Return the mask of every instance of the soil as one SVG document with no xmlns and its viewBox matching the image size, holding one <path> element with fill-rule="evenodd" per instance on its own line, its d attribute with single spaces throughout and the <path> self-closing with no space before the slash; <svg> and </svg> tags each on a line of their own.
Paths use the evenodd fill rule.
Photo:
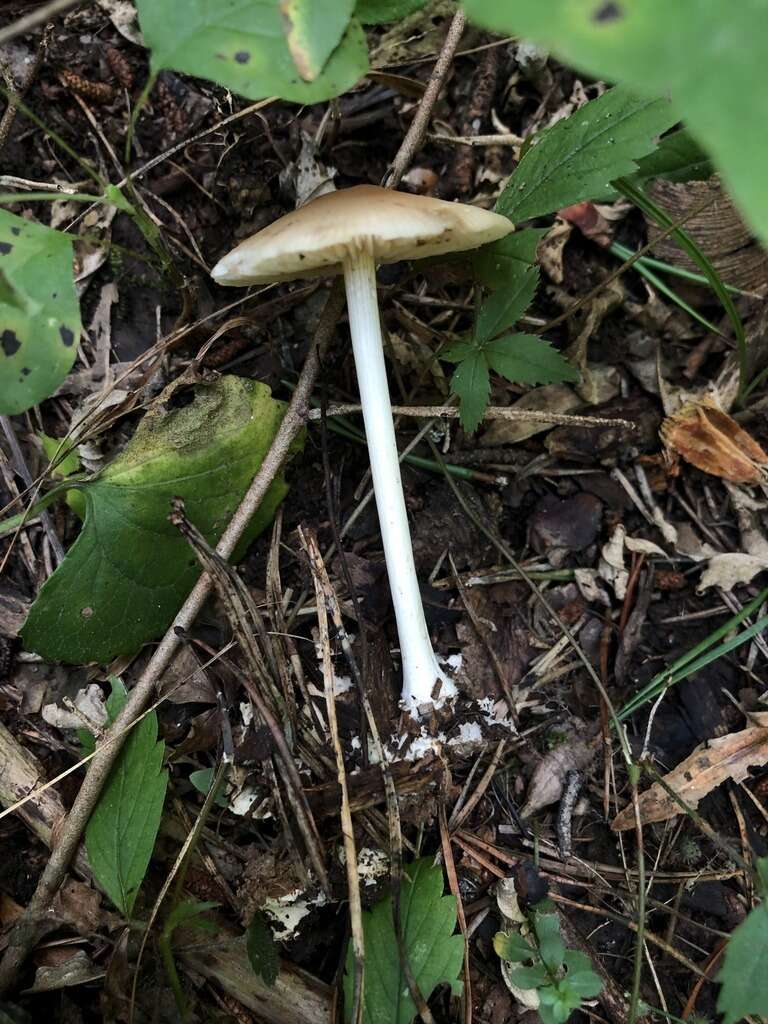
<svg viewBox="0 0 768 1024">
<path fill-rule="evenodd" d="M 750 550 L 727 484 L 682 460 L 671 466 L 659 437 L 666 393 L 703 393 L 733 359 L 733 334 L 714 295 L 703 286 L 680 285 L 680 294 L 723 332 L 714 336 L 629 269 L 618 280 L 612 302 L 590 301 L 545 334 L 563 352 L 589 327 L 588 366 L 611 383 L 580 415 L 625 419 L 636 429 L 570 424 L 505 441 L 506 420 L 467 436 L 453 420 L 436 423 L 430 435 L 444 461 L 466 472 L 452 487 L 425 441 L 415 449 L 433 468 L 406 466 L 404 484 L 430 631 L 437 651 L 462 658 L 464 695 L 424 724 L 442 748 L 394 765 L 406 855 L 441 851 L 440 819 L 475 792 L 496 751 L 493 772 L 449 845 L 470 937 L 471 1020 L 500 1024 L 530 1019 L 503 984 L 491 940 L 499 925 L 494 886 L 515 864 L 535 861 L 567 923 L 621 993 L 632 988 L 638 835 L 611 831 L 610 820 L 631 799 L 630 781 L 609 721 L 607 698 L 617 710 L 663 669 L 707 638 L 760 592 L 759 580 L 699 591 L 705 544 L 722 553 Z M 295 207 L 313 183 L 328 177 L 337 188 L 382 181 L 414 115 L 413 82 L 427 82 L 439 41 L 423 54 L 416 46 L 336 102 L 303 108 L 278 102 L 223 126 L 246 102 L 207 82 L 163 71 L 138 119 L 130 163 L 122 165 L 129 115 L 148 77 L 147 51 L 123 38 L 99 5 L 56 19 L 25 101 L 38 121 L 18 113 L 1 151 L 3 180 L 82 182 L 82 160 L 113 181 L 168 153 L 136 181 L 137 195 L 160 230 L 162 260 L 124 213 L 105 219 L 62 204 L 17 203 L 13 212 L 70 229 L 104 246 L 104 259 L 82 281 L 83 357 L 65 389 L 12 424 L 33 479 L 45 466 L 35 433 L 60 437 L 101 383 L 91 372 L 98 336 L 92 325 L 107 285 L 117 289 L 107 332 L 110 363 L 128 365 L 176 327 L 193 328 L 142 372 L 129 377 L 125 395 L 89 441 L 97 465 L 121 450 L 153 398 L 208 346 L 200 365 L 209 373 L 232 373 L 268 383 L 276 397 L 289 399 L 328 293 L 328 282 L 280 285 L 245 296 L 216 286 L 207 271 L 232 246 Z M 222 935 L 243 930 L 269 901 L 303 890 L 310 910 L 291 939 L 274 926 L 282 958 L 330 986 L 340 977 L 349 933 L 335 766 L 310 716 L 289 714 L 307 804 L 320 825 L 332 899 L 319 900 L 284 780 L 274 778 L 272 735 L 251 716 L 243 675 L 251 670 L 238 645 L 203 670 L 200 666 L 234 637 L 224 604 L 211 599 L 168 675 L 185 683 L 156 709 L 171 779 L 164 824 L 134 916 L 145 922 L 204 798 L 189 776 L 216 766 L 228 733 L 235 759 L 226 800 L 253 795 L 258 814 L 216 807 L 185 881 L 187 895 L 218 903 L 212 919 Z M 287 638 L 273 644 L 275 684 L 318 722 L 325 720 L 314 589 L 296 529 L 310 529 L 325 553 L 361 503 L 368 466 L 365 446 L 314 422 L 290 467 L 279 532 L 279 615 L 266 572 L 276 535 L 265 532 L 237 569 L 268 630 Z M 753 895 L 749 878 L 691 815 L 643 828 L 650 936 L 640 996 L 676 1016 L 714 1017 L 722 939 L 744 918 Z M 42 711 L 117 673 L 130 689 L 152 651 L 110 665 L 49 666 L 20 648 L 18 627 L 56 560 L 38 522 L 15 541 L 3 537 L 4 574 L 0 583 L 0 708 L 3 725 L 51 780 L 82 756 L 76 732 L 53 724 Z M 32 1018 L 78 1023 L 126 1019 L 124 997 L 139 947 L 105 896 L 89 918 L 60 907 L 12 998 Z M 512 45 L 475 32 L 460 55 L 432 116 L 441 134 L 508 130 L 526 136 L 602 88 L 554 62 L 531 78 Z M 451 367 L 432 358 L 437 343 L 470 328 L 475 295 L 465 266 L 456 263 L 383 268 L 379 280 L 383 324 L 389 336 L 392 395 L 397 404 L 443 405 Z M 658 705 L 647 703 L 625 721 L 629 748 L 669 772 L 703 742 L 743 729 L 748 713 L 765 707 L 767 649 L 760 635 L 670 688 Z M 354 521 L 326 566 L 384 739 L 410 734 L 400 753 L 424 739 L 396 706 L 400 687 L 397 641 L 373 502 Z M 511 146 L 463 147 L 427 140 L 402 187 L 490 207 L 516 162 Z M 359 849 L 388 850 L 385 801 L 379 771 L 370 764 L 364 718 L 354 685 L 336 700 Z M 540 329 L 599 286 L 621 261 L 563 218 L 567 239 L 548 267 L 528 315 Z M 727 781 L 698 804 L 703 823 L 747 859 L 768 855 L 768 772 L 760 763 L 742 784 Z M 17 814 L 0 819 L 0 949 L 34 890 L 48 851 Z M 557 796 L 520 818 L 533 772 L 557 750 L 583 750 L 584 783 L 572 817 L 573 853 L 559 852 Z M 218 981 L 180 963 L 195 1020 L 261 1020 Z M 343 319 L 324 359 L 315 397 L 322 404 L 355 402 L 358 388 Z M 137 1020 L 177 1020 L 160 957 L 145 954 L 137 988 Z M 760 367 L 765 285 L 752 274 L 749 295 L 735 299 Z M 638 211 L 611 209 L 610 237 L 635 250 L 647 240 L 647 226 Z M 42 967 L 65 963 L 77 954 L 89 965 L 82 981 L 29 992 Z M 624 585 L 605 567 L 607 546 L 618 530 L 658 547 L 623 550 Z M 768 444 L 760 387 L 737 417 L 756 442 Z M 52 526 L 66 549 L 78 534 L 77 516 L 62 503 L 50 509 Z M 2 496 L 8 515 L 25 483 L 7 451 Z M 7 60 L 21 67 L 42 42 L 37 30 L 13 42 Z M 497 377 L 491 404 L 509 407 L 526 391 Z M 432 1001 L 437 1021 L 460 1020 L 458 1004 L 442 991 Z M 83 779 L 82 767 L 55 786 L 65 810 Z M 331 638 L 336 674 L 351 675 L 337 630 Z M 366 907 L 388 892 L 383 875 L 362 890 Z M 397 434 L 405 447 L 424 423 L 403 416 Z M 36 5 L 11 1 L 0 14 L 4 25 Z M 764 542 L 764 512 L 758 500 L 752 527 Z M 657 523 L 674 527 L 681 542 L 673 544 Z M 236 297 L 245 300 L 227 316 L 218 312 Z M 214 704 L 222 692 L 229 728 Z M 528 571 L 524 580 L 504 550 Z"/>
</svg>

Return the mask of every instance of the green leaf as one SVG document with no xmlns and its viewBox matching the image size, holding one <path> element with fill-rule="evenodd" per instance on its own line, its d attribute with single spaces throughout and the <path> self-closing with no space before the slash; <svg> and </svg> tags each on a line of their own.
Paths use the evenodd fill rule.
<svg viewBox="0 0 768 1024">
<path fill-rule="evenodd" d="M 121 912 L 129 918 L 150 860 L 160 823 L 169 774 L 162 767 L 165 743 L 157 740 L 157 715 L 152 712 L 139 721 L 129 733 L 86 827 L 86 850 L 95 878 Z"/>
<path fill-rule="evenodd" d="M 581 998 L 592 998 L 600 993 L 602 989 L 602 981 L 593 969 L 590 959 L 586 954 L 578 950 L 567 949 L 564 956 L 564 962 L 567 968 L 567 985 Z"/>
<path fill-rule="evenodd" d="M 582 200 L 614 198 L 616 193 L 609 183 L 619 177 L 633 174 L 637 169 L 637 161 L 655 148 L 655 137 L 673 125 L 677 118 L 667 100 L 639 98 L 623 86 L 617 86 L 541 133 L 516 168 L 497 204 L 497 211 L 517 222 L 544 215 Z"/>
<path fill-rule="evenodd" d="M 55 438 L 43 433 L 39 433 L 45 454 L 50 462 L 58 458 L 55 468 L 51 472 L 51 478 L 56 479 L 63 479 L 80 471 L 81 467 L 80 458 L 76 448 L 66 449 L 69 442 Z M 85 501 L 81 492 L 74 488 L 66 492 L 66 502 L 82 521 L 86 510 Z M 61 453 L 65 453 L 61 458 Z"/>
<path fill-rule="evenodd" d="M 556 913 L 536 913 L 534 917 L 535 929 L 541 957 L 550 970 L 556 970 L 562 965 L 566 950 L 566 946 L 560 934 L 559 920 Z"/>
<path fill-rule="evenodd" d="M 380 24 L 401 19 L 415 12 L 425 5 L 426 0 L 359 0 L 355 9 L 355 15 L 363 24 Z"/>
<path fill-rule="evenodd" d="M 493 942 L 494 950 L 501 959 L 511 962 L 519 962 L 535 958 L 536 952 L 524 938 L 517 932 L 498 932 L 494 937 Z"/>
<path fill-rule="evenodd" d="M 228 375 L 211 384 L 196 387 L 192 404 L 170 409 L 161 400 L 148 412 L 124 452 L 93 481 L 81 486 L 86 502 L 86 518 L 80 534 L 59 568 L 46 580 L 21 632 L 26 648 L 48 659 L 70 662 L 108 661 L 119 654 L 129 654 L 164 632 L 200 573 L 199 565 L 186 541 L 168 521 L 172 497 L 183 498 L 189 518 L 211 542 L 218 540 L 266 454 L 284 413 L 284 404 L 273 400 L 266 385 Z M 282 476 L 271 485 L 241 544 L 241 549 L 269 523 L 288 489 Z"/>
<path fill-rule="evenodd" d="M 509 979 L 514 986 L 524 989 L 539 989 L 549 984 L 549 977 L 543 964 L 540 963 L 530 967 L 522 967 L 516 968 L 509 972 Z"/>
<path fill-rule="evenodd" d="M 254 916 L 246 932 L 246 948 L 250 964 L 256 974 L 260 976 L 267 986 L 273 986 L 278 976 L 280 968 L 278 950 L 266 917 L 263 913 L 257 912 Z"/>
<path fill-rule="evenodd" d="M 76 357 L 81 328 L 79 305 L 72 274 L 72 239 L 64 234 L 0 209 L 0 414 L 11 415 L 20 413 L 50 396 L 67 375 Z"/>
<path fill-rule="evenodd" d="M 483 350 L 489 367 L 509 380 L 517 383 L 534 384 L 547 384 L 556 382 L 573 381 L 578 380 L 578 372 L 561 354 L 542 338 L 526 334 L 511 334 L 485 344 Z"/>
<path fill-rule="evenodd" d="M 195 770 L 189 774 L 189 781 L 197 791 L 206 796 L 210 790 L 215 773 L 213 768 Z M 214 799 L 215 803 L 219 806 L 225 808 L 229 806 L 224 794 L 226 787 L 226 779 L 222 778 L 219 788 L 219 792 Z"/>
<path fill-rule="evenodd" d="M 527 267 L 521 263 L 517 263 L 518 268 L 505 286 L 492 294 L 482 305 L 477 316 L 474 327 L 475 338 L 481 342 L 494 338 L 505 330 L 513 326 L 528 307 L 536 290 L 539 275 L 537 267 Z"/>
<path fill-rule="evenodd" d="M 764 27 L 768 10 L 765 0 L 745 0 L 727 7 L 709 0 L 671 4 L 666 0 L 645 0 L 641 4 L 600 0 L 463 0 L 468 15 L 485 26 L 509 34 L 520 34 L 552 50 L 561 59 L 593 76 L 623 81 L 645 95 L 669 95 L 678 113 L 692 133 L 713 156 L 729 190 L 763 238 L 768 238 L 768 198 L 763 171 L 768 161 L 768 134 L 754 128 L 765 120 L 766 71 Z"/>
<path fill-rule="evenodd" d="M 202 918 L 202 914 L 221 905 L 215 901 L 201 901 L 190 898 L 182 901 L 174 906 L 168 915 L 163 927 L 163 934 L 168 940 L 177 927 L 188 925 L 204 931 L 216 931 L 215 923 Z"/>
<path fill-rule="evenodd" d="M 451 379 L 451 392 L 460 398 L 460 421 L 463 428 L 467 433 L 472 433 L 480 423 L 488 403 L 490 392 L 490 382 L 488 365 L 483 351 L 475 350 L 466 357 L 455 370 Z"/>
<path fill-rule="evenodd" d="M 752 910 L 741 924 L 735 928 L 727 944 L 723 966 L 716 979 L 722 984 L 716 1008 L 723 1016 L 723 1024 L 732 1024 L 751 1014 L 761 1017 L 768 1016 L 768 974 L 765 969 L 768 958 L 768 904 L 764 901 Z"/>
<path fill-rule="evenodd" d="M 258 99 L 272 95 L 298 103 L 315 103 L 339 95 L 354 85 L 368 70 L 366 38 L 358 21 L 351 20 L 338 44 L 312 81 L 304 81 L 297 70 L 283 28 L 280 0 L 186 0 L 181 17 L 176 0 L 136 0 L 140 23 L 145 42 L 151 49 L 151 69 L 154 74 L 165 68 L 210 79 L 247 98 Z M 339 18 L 329 17 L 334 30 L 323 34 L 319 44 L 311 50 L 308 67 L 315 68 L 338 28 Z M 305 12 L 317 6 L 306 1 L 295 6 Z M 299 39 L 307 41 L 302 28 L 294 40 Z M 333 7 L 329 0 L 321 5 L 324 11 Z M 342 15 L 347 6 L 346 2 L 341 5 Z"/>
<path fill-rule="evenodd" d="M 494 290 L 507 286 L 519 274 L 536 265 L 536 250 L 539 242 L 549 229 L 545 228 L 537 229 L 531 228 L 511 233 L 499 241 L 471 253 L 473 270 L 477 281 L 490 289 Z"/>
<path fill-rule="evenodd" d="M 282 0 L 280 7 L 287 43 L 295 65 L 304 80 L 310 82 L 316 79 L 344 35 L 353 12 L 355 0 Z"/>
<path fill-rule="evenodd" d="M 432 858 L 423 858 L 406 867 L 401 892 L 401 917 L 403 942 L 416 983 L 427 1000 L 437 985 L 448 982 L 455 992 L 460 991 L 459 975 L 464 953 L 463 936 L 454 933 L 457 915 L 455 897 L 443 895 L 443 870 L 434 864 Z M 379 903 L 363 915 L 365 953 L 364 1024 L 410 1024 L 417 1012 L 401 970 L 392 916 L 391 898 Z M 344 982 L 347 1021 L 351 1010 L 354 972 L 353 957 L 350 947 Z"/>
<path fill-rule="evenodd" d="M 681 129 L 661 138 L 656 150 L 638 161 L 638 172 L 630 178 L 635 185 L 642 186 L 645 182 L 658 178 L 662 178 L 675 182 L 685 182 L 693 180 L 705 180 L 715 172 L 709 157 L 687 130 Z"/>
</svg>

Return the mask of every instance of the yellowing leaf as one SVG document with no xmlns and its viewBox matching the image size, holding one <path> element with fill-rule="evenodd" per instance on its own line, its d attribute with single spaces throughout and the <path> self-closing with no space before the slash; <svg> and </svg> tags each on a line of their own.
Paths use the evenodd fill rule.
<svg viewBox="0 0 768 1024">
<path fill-rule="evenodd" d="M 689 807 L 696 808 L 701 799 L 726 780 L 742 781 L 747 777 L 749 768 L 753 766 L 760 767 L 768 763 L 768 712 L 760 712 L 751 717 L 759 723 L 739 732 L 711 740 L 700 746 L 671 772 L 664 776 L 664 782 Z M 682 805 L 672 797 L 660 783 L 656 782 L 639 797 L 641 822 L 646 823 L 666 820 L 683 812 Z M 611 825 L 614 832 L 636 827 L 633 807 L 629 805 L 616 816 Z"/>
<path fill-rule="evenodd" d="M 284 404 L 273 400 L 266 385 L 228 375 L 210 385 L 198 385 L 192 403 L 169 410 L 161 400 L 148 412 L 125 451 L 90 483 L 76 484 L 85 498 L 86 511 L 83 529 L 61 565 L 44 584 L 21 632 L 26 647 L 48 659 L 72 662 L 107 661 L 119 654 L 134 653 L 141 645 L 163 633 L 199 575 L 199 565 L 183 537 L 168 521 L 172 498 L 184 499 L 188 516 L 211 542 L 218 540 L 266 454 L 284 413 Z M 249 528 L 248 541 L 267 525 L 288 489 L 282 476 L 273 483 Z"/>
</svg>

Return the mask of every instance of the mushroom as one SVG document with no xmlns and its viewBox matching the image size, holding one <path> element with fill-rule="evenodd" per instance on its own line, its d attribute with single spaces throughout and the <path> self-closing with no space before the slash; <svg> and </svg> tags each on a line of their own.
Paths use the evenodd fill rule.
<svg viewBox="0 0 768 1024">
<path fill-rule="evenodd" d="M 242 286 L 342 273 L 345 281 L 349 323 L 383 546 L 399 637 L 403 679 L 402 701 L 414 716 L 424 704 L 437 704 L 453 689 L 439 665 L 431 644 L 421 601 L 402 486 L 381 335 L 376 286 L 376 265 L 473 249 L 507 235 L 514 227 L 505 217 L 475 207 L 364 185 L 321 195 L 241 243 L 215 265 L 211 275 L 221 285 Z"/>
</svg>

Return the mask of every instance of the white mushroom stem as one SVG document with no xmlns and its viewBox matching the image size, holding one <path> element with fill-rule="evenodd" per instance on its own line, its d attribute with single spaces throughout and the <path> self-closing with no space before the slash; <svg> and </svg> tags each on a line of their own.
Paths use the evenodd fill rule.
<svg viewBox="0 0 768 1024">
<path fill-rule="evenodd" d="M 376 288 L 376 271 L 372 245 L 360 245 L 345 259 L 344 272 L 350 329 L 380 528 L 400 644 L 403 678 L 402 701 L 415 716 L 419 705 L 433 702 L 452 688 L 441 669 L 432 648 L 426 624 L 416 572 L 401 479 L 384 356 Z"/>
</svg>

